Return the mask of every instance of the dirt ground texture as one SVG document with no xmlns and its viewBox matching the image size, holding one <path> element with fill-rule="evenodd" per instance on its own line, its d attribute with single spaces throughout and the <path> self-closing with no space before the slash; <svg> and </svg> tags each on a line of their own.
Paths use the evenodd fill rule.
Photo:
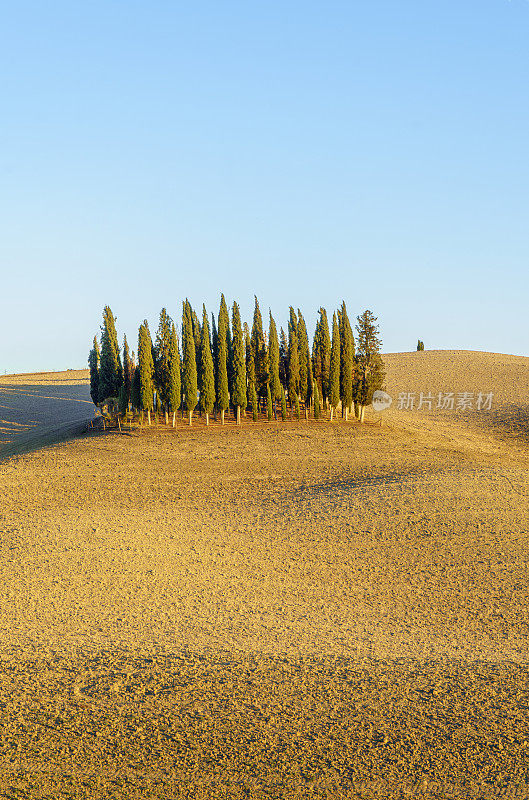
<svg viewBox="0 0 529 800">
<path fill-rule="evenodd" d="M 388 391 L 494 391 L 497 402 L 487 413 L 389 411 L 367 416 L 372 423 L 383 416 L 383 426 L 321 421 L 206 426 L 141 429 L 90 433 L 0 461 L 0 635 L 2 726 L 0 733 L 0 796 L 12 798 L 394 798 L 529 797 L 529 562 L 527 469 L 529 464 L 529 360 L 491 354 L 423 354 L 387 355 Z M 515 399 L 505 386 L 510 374 L 517 391 Z"/>
</svg>

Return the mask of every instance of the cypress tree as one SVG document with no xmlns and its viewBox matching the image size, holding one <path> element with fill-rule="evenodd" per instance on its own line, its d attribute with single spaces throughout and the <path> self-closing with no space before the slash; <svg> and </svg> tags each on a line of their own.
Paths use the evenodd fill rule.
<svg viewBox="0 0 529 800">
<path fill-rule="evenodd" d="M 250 398 L 251 396 L 252 416 L 253 420 L 255 423 L 258 419 L 258 401 L 256 389 L 254 384 L 252 384 Z"/>
<path fill-rule="evenodd" d="M 314 419 L 319 419 L 320 415 L 320 403 L 318 385 L 316 381 L 314 383 Z"/>
<path fill-rule="evenodd" d="M 132 359 L 129 350 L 127 339 L 125 334 L 124 338 L 123 353 L 123 363 L 124 385 L 127 406 L 127 408 L 131 398 L 132 382 L 134 367 Z"/>
<path fill-rule="evenodd" d="M 260 397 L 266 396 L 266 387 L 270 379 L 270 372 L 269 355 L 266 346 L 261 315 L 257 297 L 255 295 L 255 304 L 252 329 L 251 334 L 251 348 L 254 364 L 256 389 Z"/>
<path fill-rule="evenodd" d="M 192 426 L 192 418 L 193 412 L 197 404 L 197 376 L 196 353 L 195 341 L 193 333 L 193 323 L 191 307 L 187 299 L 183 305 L 182 335 L 183 343 L 183 390 L 185 398 L 185 405 L 189 415 L 189 425 Z"/>
<path fill-rule="evenodd" d="M 295 395 L 295 416 L 298 421 L 300 418 L 300 412 L 299 397 L 297 393 Z"/>
<path fill-rule="evenodd" d="M 275 414 L 276 400 L 280 400 L 281 396 L 281 385 L 279 371 L 280 352 L 276 326 L 270 310 L 269 314 L 270 318 L 269 327 L 269 363 L 270 375 L 271 393 L 273 400 Z"/>
<path fill-rule="evenodd" d="M 171 335 L 173 323 L 165 308 L 160 311 L 159 325 L 156 338 L 155 353 L 155 371 L 157 391 L 159 396 L 160 401 L 164 408 L 167 422 L 167 415 L 170 403 L 169 399 L 171 375 Z"/>
<path fill-rule="evenodd" d="M 140 373 L 139 366 L 136 366 L 134 369 L 131 390 L 131 402 L 134 409 L 139 410 L 141 406 L 140 378 Z"/>
<path fill-rule="evenodd" d="M 181 361 L 175 325 L 172 323 L 171 330 L 169 357 L 168 406 L 173 414 L 173 427 L 175 427 L 176 413 L 181 403 Z"/>
<path fill-rule="evenodd" d="M 218 341 L 217 364 L 217 404 L 221 414 L 221 424 L 224 424 L 224 419 L 225 411 L 228 407 L 229 403 L 228 374 L 227 368 L 228 354 L 229 320 L 224 295 L 221 295 L 221 300 L 218 318 Z"/>
<path fill-rule="evenodd" d="M 214 392 L 215 396 L 214 403 L 214 417 L 216 422 L 218 409 L 216 397 L 217 398 L 218 377 L 217 373 L 218 361 L 218 332 L 214 313 L 211 313 L 211 328 L 212 348 L 212 352 L 214 375 Z"/>
<path fill-rule="evenodd" d="M 99 371 L 98 403 L 108 398 L 114 398 L 118 397 L 120 388 L 123 381 L 123 372 L 115 324 L 116 320 L 109 306 L 105 306 L 103 314 L 103 324 L 101 328 L 101 347 Z"/>
<path fill-rule="evenodd" d="M 354 360 L 354 341 L 352 332 L 347 313 L 345 302 L 343 302 L 339 314 L 340 344 L 341 357 L 340 370 L 340 395 L 342 403 L 342 415 L 348 420 L 348 412 L 353 400 L 353 382 Z"/>
<path fill-rule="evenodd" d="M 326 311 L 322 306 L 319 310 L 319 316 L 314 337 L 312 358 L 314 379 L 318 384 L 320 398 L 325 403 L 327 402 L 329 393 L 329 380 L 330 358 L 331 345 Z"/>
<path fill-rule="evenodd" d="M 154 396 L 154 365 L 152 355 L 152 342 L 147 321 L 146 319 L 139 329 L 138 344 L 139 380 L 140 410 L 147 410 L 149 426 L 150 424 L 150 413 L 153 408 Z"/>
<path fill-rule="evenodd" d="M 240 424 L 240 408 L 246 408 L 247 401 L 246 388 L 246 372 L 245 357 L 243 333 L 241 324 L 239 308 L 235 301 L 232 310 L 232 332 L 233 368 L 233 382 L 231 390 L 231 394 L 232 402 L 236 409 L 237 424 Z"/>
<path fill-rule="evenodd" d="M 363 314 L 357 317 L 357 345 L 355 385 L 355 398 L 360 410 L 359 416 L 360 422 L 363 422 L 365 406 L 371 404 L 374 391 L 382 388 L 385 376 L 384 366 L 380 352 L 382 344 L 379 334 L 379 328 L 376 324 L 377 319 L 370 310 L 366 310 Z"/>
<path fill-rule="evenodd" d="M 282 420 L 285 421 L 286 419 L 286 401 L 285 390 L 283 385 L 281 385 L 281 412 Z"/>
<path fill-rule="evenodd" d="M 272 400 L 270 388 L 270 384 L 267 384 L 267 417 L 268 421 L 271 421 L 273 412 L 272 409 Z"/>
<path fill-rule="evenodd" d="M 308 410 L 312 397 L 312 370 L 309 345 L 308 336 L 305 322 L 300 310 L 298 308 L 298 345 L 300 369 L 300 394 L 303 399 L 305 406 L 305 418 L 308 419 Z"/>
<path fill-rule="evenodd" d="M 424 343 L 422 340 L 418 340 L 417 347 L 417 351 L 424 351 Z"/>
<path fill-rule="evenodd" d="M 338 405 L 340 398 L 340 333 L 336 313 L 333 316 L 333 327 L 331 351 L 330 363 L 329 398 L 331 409 L 330 417 L 332 422 L 334 412 Z"/>
<path fill-rule="evenodd" d="M 289 402 L 292 410 L 294 399 L 299 394 L 300 375 L 300 371 L 298 345 L 298 328 L 297 319 L 293 307 L 290 307 L 290 317 L 288 327 L 288 386 Z"/>
<path fill-rule="evenodd" d="M 209 415 L 213 409 L 215 398 L 214 367 L 211 349 L 209 325 L 205 305 L 203 307 L 203 319 L 201 333 L 201 368 L 200 373 L 201 377 L 200 392 L 200 403 L 206 417 L 206 425 L 209 425 Z"/>
<path fill-rule="evenodd" d="M 96 336 L 94 337 L 93 346 L 89 354 L 88 361 L 90 372 L 90 393 L 93 403 L 97 406 L 99 399 L 99 371 L 100 351 Z"/>
<path fill-rule="evenodd" d="M 282 326 L 280 330 L 279 351 L 279 375 L 281 384 L 286 390 L 288 383 L 288 345 L 286 336 Z"/>
</svg>

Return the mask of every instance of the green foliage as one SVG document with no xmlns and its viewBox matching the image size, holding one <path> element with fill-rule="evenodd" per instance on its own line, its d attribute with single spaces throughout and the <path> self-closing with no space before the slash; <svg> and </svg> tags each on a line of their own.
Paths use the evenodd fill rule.
<svg viewBox="0 0 529 800">
<path fill-rule="evenodd" d="M 316 381 L 314 383 L 314 419 L 320 419 L 320 401 L 318 385 Z"/>
<path fill-rule="evenodd" d="M 156 338 L 155 351 L 155 375 L 157 391 L 162 405 L 167 410 L 170 404 L 169 399 L 171 375 L 171 335 L 173 323 L 165 308 L 160 311 L 159 325 Z"/>
<path fill-rule="evenodd" d="M 115 319 L 109 306 L 105 306 L 103 314 L 103 323 L 101 329 L 101 348 L 99 368 L 98 402 L 102 402 L 106 398 L 118 396 L 120 388 L 123 382 L 123 372 L 115 324 Z"/>
<path fill-rule="evenodd" d="M 267 384 L 267 398 L 266 402 L 267 412 L 267 417 L 268 421 L 271 421 L 273 413 L 272 402 L 272 398 L 269 384 Z"/>
<path fill-rule="evenodd" d="M 417 351 L 424 351 L 424 343 L 422 340 L 418 340 L 417 347 Z"/>
<path fill-rule="evenodd" d="M 232 309 L 232 327 L 233 373 L 233 383 L 231 389 L 231 397 L 233 405 L 236 407 L 246 408 L 247 403 L 246 386 L 246 370 L 244 341 L 238 304 L 234 301 Z"/>
<path fill-rule="evenodd" d="M 279 344 L 275 322 L 270 311 L 269 314 L 270 318 L 269 327 L 269 366 L 271 390 L 272 397 L 278 400 L 281 396 L 281 385 L 279 371 L 279 363 L 280 357 Z"/>
<path fill-rule="evenodd" d="M 132 382 L 134 368 L 133 365 L 126 336 L 124 336 L 123 355 L 123 365 L 124 385 L 125 393 L 127 400 L 127 405 L 131 398 Z"/>
<path fill-rule="evenodd" d="M 339 327 L 336 314 L 333 314 L 333 327 L 331 351 L 330 363 L 329 398 L 330 403 L 333 409 L 337 408 L 340 398 L 340 363 L 341 359 L 340 348 L 340 336 Z"/>
<path fill-rule="evenodd" d="M 286 390 L 288 385 L 288 347 L 286 335 L 282 327 L 280 330 L 279 347 L 279 375 L 281 384 Z"/>
<path fill-rule="evenodd" d="M 182 387 L 185 399 L 185 406 L 190 416 L 191 421 L 193 411 L 197 404 L 197 394 L 198 390 L 197 377 L 196 351 L 195 340 L 193 333 L 193 325 L 192 310 L 188 300 L 183 303 L 182 331 L 183 347 L 183 374 Z"/>
<path fill-rule="evenodd" d="M 139 390 L 139 408 L 142 410 L 152 410 L 154 402 L 154 364 L 152 354 L 152 342 L 147 321 L 146 319 L 139 329 L 138 342 Z"/>
<path fill-rule="evenodd" d="M 140 377 L 140 373 L 139 366 L 136 366 L 134 369 L 132 381 L 131 392 L 131 401 L 133 408 L 139 410 L 141 407 L 141 396 Z"/>
<path fill-rule="evenodd" d="M 99 371 L 100 351 L 96 336 L 94 337 L 93 346 L 89 354 L 88 361 L 90 373 L 90 394 L 93 402 L 96 406 L 99 401 Z"/>
<path fill-rule="evenodd" d="M 312 358 L 314 375 L 314 379 L 318 384 L 320 394 L 320 398 L 324 400 L 328 399 L 330 391 L 329 385 L 330 375 L 330 365 L 331 343 L 326 311 L 322 306 L 319 310 L 319 316 L 314 337 Z"/>
<path fill-rule="evenodd" d="M 294 403 L 295 411 L 295 416 L 298 421 L 300 418 L 300 410 L 299 397 L 296 393 L 295 395 L 295 399 Z"/>
<path fill-rule="evenodd" d="M 353 398 L 354 347 L 354 339 L 350 323 L 347 314 L 345 302 L 343 302 L 339 314 L 340 346 L 341 361 L 340 362 L 340 394 L 343 410 L 350 408 Z"/>
<path fill-rule="evenodd" d="M 252 412 L 252 417 L 254 422 L 258 420 L 258 399 L 255 384 L 252 384 L 251 388 L 250 393 Z"/>
<path fill-rule="evenodd" d="M 221 295 L 221 300 L 218 318 L 218 336 L 216 380 L 217 404 L 219 409 L 223 411 L 227 409 L 229 404 L 228 371 L 227 367 L 228 363 L 229 341 L 229 320 L 224 295 Z"/>
<path fill-rule="evenodd" d="M 169 408 L 172 412 L 176 412 L 180 406 L 181 402 L 181 361 L 175 325 L 173 323 L 171 329 L 169 356 L 169 372 L 168 395 L 167 401 Z"/>
<path fill-rule="evenodd" d="M 355 401 L 361 406 L 369 405 L 372 401 L 374 391 L 382 388 L 385 377 L 384 365 L 380 353 L 382 342 L 378 335 L 379 329 L 376 323 L 377 318 L 367 309 L 363 314 L 357 317 L 357 344 L 355 384 Z"/>
<path fill-rule="evenodd" d="M 215 388 L 213 359 L 211 349 L 209 325 L 205 305 L 203 307 L 203 319 L 201 333 L 201 366 L 200 375 L 201 379 L 200 386 L 200 402 L 203 412 L 208 416 L 213 409 L 215 402 Z"/>
<path fill-rule="evenodd" d="M 287 412 L 286 405 L 286 401 L 285 390 L 283 385 L 281 385 L 281 412 L 282 420 L 285 421 L 286 419 Z"/>
<path fill-rule="evenodd" d="M 261 314 L 257 298 L 255 295 L 255 304 L 250 344 L 255 370 L 255 378 L 256 390 L 260 396 L 264 396 L 270 377 L 270 368 L 269 353 L 265 341 Z"/>
<path fill-rule="evenodd" d="M 300 310 L 298 308 L 298 342 L 299 364 L 299 393 L 307 405 L 309 404 L 312 394 L 311 386 L 312 380 L 310 361 L 310 354 L 308 337 L 305 322 Z"/>
<path fill-rule="evenodd" d="M 119 410 L 122 416 L 127 412 L 128 406 L 128 397 L 126 391 L 125 385 L 122 383 L 119 394 Z"/>
<path fill-rule="evenodd" d="M 288 326 L 288 385 L 289 401 L 292 408 L 295 396 L 299 394 L 300 376 L 299 354 L 298 347 L 298 327 L 297 318 L 295 313 L 293 307 L 290 307 L 290 316 Z"/>
</svg>

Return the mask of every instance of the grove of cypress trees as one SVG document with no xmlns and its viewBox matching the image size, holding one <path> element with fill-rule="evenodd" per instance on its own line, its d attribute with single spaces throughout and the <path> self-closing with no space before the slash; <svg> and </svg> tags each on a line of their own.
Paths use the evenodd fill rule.
<svg viewBox="0 0 529 800">
<path fill-rule="evenodd" d="M 269 325 L 269 365 L 270 377 L 271 393 L 273 400 L 274 414 L 276 414 L 276 401 L 281 399 L 281 385 L 279 371 L 280 352 L 276 326 L 270 310 L 269 314 L 270 318 Z"/>
<path fill-rule="evenodd" d="M 288 390 L 290 407 L 293 408 L 294 398 L 299 394 L 300 374 L 300 370 L 298 344 L 298 328 L 297 319 L 293 307 L 290 307 L 290 316 L 288 326 Z"/>
<path fill-rule="evenodd" d="M 336 313 L 333 316 L 333 323 L 332 340 L 330 362 L 329 393 L 329 400 L 331 408 L 330 417 L 332 422 L 334 412 L 338 406 L 340 399 L 340 333 Z"/>
<path fill-rule="evenodd" d="M 216 386 L 217 396 L 217 405 L 220 410 L 221 416 L 221 424 L 224 424 L 224 419 L 225 411 L 228 407 L 229 403 L 228 373 L 227 369 L 228 355 L 229 320 L 224 295 L 221 295 L 221 300 L 218 318 L 218 337 L 217 360 L 217 382 Z"/>
<path fill-rule="evenodd" d="M 213 359 L 211 349 L 209 325 L 205 305 L 203 307 L 203 319 L 201 333 L 201 345 L 200 354 L 201 358 L 200 383 L 200 401 L 201 407 L 206 417 L 206 425 L 209 425 L 209 415 L 213 409 L 215 401 L 215 388 Z"/>
<path fill-rule="evenodd" d="M 231 389 L 231 396 L 232 402 L 236 409 L 236 414 L 237 424 L 240 425 L 240 413 L 241 407 L 245 409 L 247 404 L 246 385 L 246 373 L 244 341 L 238 304 L 234 301 L 232 309 L 232 339 L 233 361 L 233 383 Z"/>
<path fill-rule="evenodd" d="M 197 404 L 197 393 L 198 389 L 195 339 L 193 333 L 193 320 L 191 307 L 187 299 L 183 305 L 182 333 L 183 357 L 183 378 L 182 382 L 186 408 L 189 415 L 189 425 L 192 426 L 192 418 L 193 412 Z"/>
<path fill-rule="evenodd" d="M 88 361 L 90 373 L 90 393 L 93 403 L 97 406 L 99 399 L 99 368 L 100 354 L 99 345 L 96 337 L 94 337 L 93 346 L 89 354 Z"/>
<path fill-rule="evenodd" d="M 99 370 L 98 397 L 98 403 L 108 398 L 115 398 L 119 396 L 119 391 L 123 381 L 123 372 L 120 355 L 120 350 L 118 342 L 115 324 L 115 319 L 109 306 L 105 306 L 103 314 L 103 324 L 101 328 L 101 346 Z"/>
<path fill-rule="evenodd" d="M 139 388 L 139 408 L 147 411 L 149 426 L 151 423 L 150 413 L 153 408 L 154 396 L 154 364 L 152 354 L 152 342 L 147 321 L 146 319 L 139 329 L 138 344 Z"/>
<path fill-rule="evenodd" d="M 176 413 L 181 403 L 181 362 L 175 325 L 173 323 L 171 327 L 171 331 L 169 355 L 169 371 L 168 394 L 168 404 L 173 416 L 172 423 L 175 428 L 176 417 Z"/>
<path fill-rule="evenodd" d="M 357 317 L 357 347 L 355 385 L 355 399 L 360 408 L 359 420 L 363 423 L 365 406 L 371 404 L 374 391 L 382 388 L 385 376 L 384 366 L 380 352 L 382 342 L 378 335 L 379 329 L 376 323 L 377 318 L 367 309 L 363 314 Z"/>
<path fill-rule="evenodd" d="M 340 395 L 342 403 L 342 415 L 347 421 L 349 409 L 352 404 L 353 398 L 354 347 L 354 341 L 352 331 L 348 317 L 345 302 L 343 302 L 339 313 L 340 347 L 341 354 L 340 373 Z"/>
</svg>

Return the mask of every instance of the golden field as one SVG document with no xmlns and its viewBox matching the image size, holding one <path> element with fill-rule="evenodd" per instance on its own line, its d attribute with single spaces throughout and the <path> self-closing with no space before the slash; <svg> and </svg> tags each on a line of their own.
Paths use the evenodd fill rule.
<svg viewBox="0 0 529 800">
<path fill-rule="evenodd" d="M 2 722 L 0 737 L 0 794 L 10 798 L 484 798 L 529 796 L 529 562 L 527 469 L 529 465 L 529 358 L 483 353 L 429 351 L 385 355 L 392 408 L 365 418 L 384 425 L 320 421 L 210 425 L 123 429 L 123 433 L 95 431 L 52 445 L 35 422 L 33 451 L 17 454 L 17 437 L 1 448 L 0 635 Z M 486 411 L 398 411 L 395 400 L 399 392 L 494 392 L 492 408 Z M 86 371 L 72 385 L 72 403 L 87 393 Z M 49 380 L 68 398 L 65 372 Z M 39 386 L 25 375 L 20 386 Z"/>
</svg>

